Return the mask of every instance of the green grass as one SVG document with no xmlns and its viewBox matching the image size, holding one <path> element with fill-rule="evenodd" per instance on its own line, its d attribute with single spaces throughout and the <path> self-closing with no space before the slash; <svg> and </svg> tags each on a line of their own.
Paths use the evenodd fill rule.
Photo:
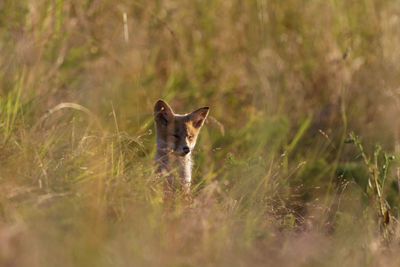
<svg viewBox="0 0 400 267">
<path fill-rule="evenodd" d="M 262 0 L 152 1 L 49 1 L 3 0 L 0 6 L 0 265 L 9 266 L 371 266 L 379 265 L 398 266 L 399 216 L 399 109 L 400 55 L 399 51 L 400 21 L 398 4 L 393 1 L 366 0 L 361 2 L 313 0 L 267 1 Z M 155 138 L 152 114 L 153 106 L 159 98 L 166 99 L 177 112 L 188 112 L 205 105 L 210 106 L 210 115 L 200 134 L 194 157 L 192 204 L 177 192 L 172 204 L 163 203 L 162 181 L 155 178 L 153 164 Z"/>
</svg>

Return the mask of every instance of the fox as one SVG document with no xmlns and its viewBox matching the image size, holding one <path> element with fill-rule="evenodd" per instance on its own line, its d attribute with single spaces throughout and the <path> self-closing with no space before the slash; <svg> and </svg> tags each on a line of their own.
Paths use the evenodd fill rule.
<svg viewBox="0 0 400 267">
<path fill-rule="evenodd" d="M 156 171 L 156 175 L 164 178 L 164 193 L 167 194 L 173 191 L 173 185 L 176 175 L 180 180 L 182 189 L 185 194 L 189 194 L 190 192 L 192 173 L 192 153 L 194 148 L 200 131 L 209 113 L 209 107 L 205 106 L 187 114 L 176 114 L 173 110 L 164 100 L 158 100 L 154 107 L 154 115 L 156 138 L 156 151 L 155 155 Z"/>
</svg>

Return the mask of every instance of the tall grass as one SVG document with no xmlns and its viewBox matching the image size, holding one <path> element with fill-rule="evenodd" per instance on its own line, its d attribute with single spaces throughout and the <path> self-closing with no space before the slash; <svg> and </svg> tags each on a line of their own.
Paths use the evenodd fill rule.
<svg viewBox="0 0 400 267">
<path fill-rule="evenodd" d="M 0 266 L 247 266 L 251 265 L 322 266 L 398 265 L 399 216 L 398 147 L 400 28 L 399 7 L 395 1 L 366 0 L 361 2 L 312 0 L 268 1 L 261 0 L 153 1 L 120 1 L 5 0 L 0 2 L 0 230 Z M 152 114 L 154 102 L 160 98 L 167 100 L 179 112 L 188 112 L 204 105 L 210 106 L 210 115 L 202 131 L 194 154 L 193 185 L 193 201 L 189 204 L 178 191 L 171 206 L 163 203 L 162 181 L 155 178 L 153 167 L 155 144 Z M 343 145 L 350 131 L 362 137 L 352 136 L 355 146 Z M 378 143 L 386 155 L 373 148 Z M 389 156 L 396 156 L 389 166 Z"/>
</svg>

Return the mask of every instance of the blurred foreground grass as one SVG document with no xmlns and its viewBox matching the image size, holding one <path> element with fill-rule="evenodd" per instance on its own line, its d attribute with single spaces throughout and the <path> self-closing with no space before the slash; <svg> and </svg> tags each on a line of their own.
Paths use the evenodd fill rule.
<svg viewBox="0 0 400 267">
<path fill-rule="evenodd" d="M 0 8 L 0 266 L 273 266 L 399 266 L 399 205 L 398 160 L 394 160 L 389 169 L 385 159 L 399 153 L 400 63 L 400 7 L 396 1 L 254 0 L 137 1 L 71 0 L 1 0 Z M 172 208 L 163 205 L 161 181 L 154 180 L 152 162 L 155 146 L 152 116 L 153 103 L 160 98 L 167 100 L 179 112 L 188 112 L 205 104 L 211 107 L 210 116 L 200 136 L 195 155 L 193 204 L 187 205 L 178 193 Z M 362 137 L 364 160 L 359 148 L 343 143 L 351 130 Z M 390 208 L 390 214 L 382 216 L 378 211 L 379 204 Z M 374 145 L 379 143 L 386 154 L 374 155 Z M 369 183 L 376 178 L 379 184 L 375 186 Z"/>
</svg>

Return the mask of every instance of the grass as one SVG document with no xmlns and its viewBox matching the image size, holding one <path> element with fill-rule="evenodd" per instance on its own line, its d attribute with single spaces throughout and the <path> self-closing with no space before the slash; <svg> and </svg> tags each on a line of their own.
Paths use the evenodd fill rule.
<svg viewBox="0 0 400 267">
<path fill-rule="evenodd" d="M 5 0 L 0 3 L 0 221 L 0 265 L 9 266 L 303 266 L 398 266 L 399 216 L 399 93 L 399 7 L 392 1 L 366 0 L 362 2 L 312 0 L 268 1 L 258 0 L 154 1 L 75 1 L 51 0 L 17 1 Z M 171 206 L 163 203 L 162 181 L 155 179 L 152 159 L 155 151 L 155 137 L 152 115 L 153 105 L 160 98 L 166 99 L 177 112 L 188 112 L 205 105 L 210 106 L 210 115 L 200 135 L 194 156 L 193 183 L 193 202 L 189 204 L 178 192 Z"/>
</svg>

